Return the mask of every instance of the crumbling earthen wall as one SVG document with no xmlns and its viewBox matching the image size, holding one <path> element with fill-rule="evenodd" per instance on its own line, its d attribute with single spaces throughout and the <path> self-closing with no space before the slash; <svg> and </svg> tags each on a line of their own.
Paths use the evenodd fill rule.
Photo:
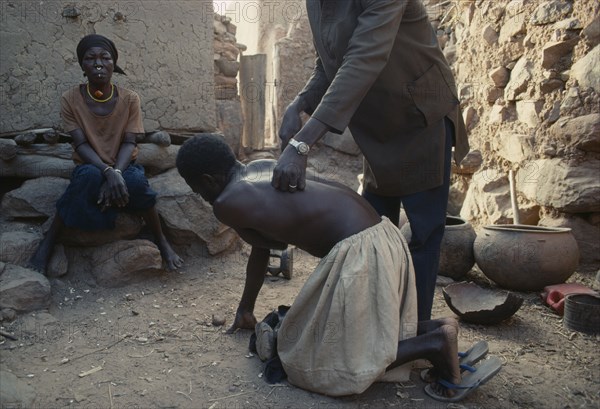
<svg viewBox="0 0 600 409">
<path fill-rule="evenodd" d="M 473 153 L 469 158 L 482 161 L 479 168 L 467 164 L 475 173 L 471 176 L 455 169 L 453 192 L 456 206 L 462 204 L 461 215 L 476 224 L 500 224 L 513 222 L 508 175 L 510 170 L 516 171 L 516 188 L 521 224 L 571 227 L 582 251 L 582 262 L 600 264 L 600 64 L 600 25 L 598 14 L 600 6 L 593 0 L 566 1 L 562 0 L 538 1 L 522 0 L 478 1 L 454 1 L 444 14 L 450 17 L 439 27 L 445 54 L 455 70 L 465 120 Z"/>
<path fill-rule="evenodd" d="M 213 56 L 213 1 L 203 0 L 193 1 L 177 0 L 165 2 L 139 1 L 43 1 L 0 1 L 0 41 L 2 48 L 0 59 L 0 133 L 44 127 L 60 128 L 59 96 L 70 87 L 84 81 L 75 52 L 76 45 L 83 36 L 90 33 L 103 34 L 115 41 L 119 54 L 119 65 L 127 72 L 127 76 L 114 75 L 115 82 L 135 90 L 141 95 L 145 129 L 151 131 L 156 129 L 210 131 L 218 127 L 215 109 Z"/>
</svg>

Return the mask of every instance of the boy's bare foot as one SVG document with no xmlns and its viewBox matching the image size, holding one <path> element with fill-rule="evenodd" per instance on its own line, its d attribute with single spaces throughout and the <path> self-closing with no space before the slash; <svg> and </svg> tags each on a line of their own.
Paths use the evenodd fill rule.
<svg viewBox="0 0 600 409">
<path fill-rule="evenodd" d="M 257 321 L 252 312 L 243 312 L 237 311 L 235 319 L 232 325 L 226 332 L 228 334 L 232 334 L 238 329 L 245 329 L 254 330 L 256 325 Z"/>
<path fill-rule="evenodd" d="M 175 270 L 183 265 L 183 259 L 180 258 L 172 248 L 167 240 L 164 237 L 159 240 L 157 244 L 161 254 L 162 258 L 165 262 L 168 270 Z"/>
<path fill-rule="evenodd" d="M 461 380 L 461 375 L 458 360 L 458 355 L 457 338 L 458 332 L 456 327 L 451 324 L 444 324 L 433 332 L 437 335 L 437 341 L 439 345 L 438 351 L 428 358 L 434 365 L 434 373 L 437 379 L 441 379 L 454 384 L 460 384 Z M 452 397 L 456 392 L 447 388 L 436 382 L 432 382 L 431 386 L 435 393 L 444 397 Z"/>
</svg>

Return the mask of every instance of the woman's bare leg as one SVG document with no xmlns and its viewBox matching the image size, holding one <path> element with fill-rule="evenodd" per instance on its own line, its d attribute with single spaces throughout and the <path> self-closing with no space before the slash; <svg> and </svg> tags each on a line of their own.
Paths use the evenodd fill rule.
<svg viewBox="0 0 600 409">
<path fill-rule="evenodd" d="M 45 235 L 33 256 L 29 259 L 28 267 L 45 275 L 47 272 L 47 266 L 56 242 L 57 237 L 64 225 L 63 221 L 58 214 L 56 214 L 47 233 Z"/>
<path fill-rule="evenodd" d="M 163 233 L 159 217 L 155 207 L 153 207 L 143 212 L 142 216 L 152 232 L 154 236 L 162 257 L 166 264 L 169 270 L 174 270 L 183 265 L 183 261 L 172 248 L 170 244 Z"/>
</svg>

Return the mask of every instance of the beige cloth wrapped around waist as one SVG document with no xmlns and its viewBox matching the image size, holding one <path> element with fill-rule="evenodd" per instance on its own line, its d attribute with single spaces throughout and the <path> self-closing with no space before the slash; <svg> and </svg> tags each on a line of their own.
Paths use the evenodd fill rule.
<svg viewBox="0 0 600 409">
<path fill-rule="evenodd" d="M 398 341 L 414 337 L 417 330 L 417 310 L 414 271 L 407 243 L 398 229 L 386 217 L 380 223 L 338 243 L 320 263 L 304 285 L 284 320 L 278 334 L 278 352 L 290 383 L 305 389 L 333 396 L 338 396 L 361 393 L 384 375 L 387 367 L 396 360 Z M 391 372 L 399 372 L 393 381 L 407 380 L 411 366 L 405 365 Z"/>
</svg>

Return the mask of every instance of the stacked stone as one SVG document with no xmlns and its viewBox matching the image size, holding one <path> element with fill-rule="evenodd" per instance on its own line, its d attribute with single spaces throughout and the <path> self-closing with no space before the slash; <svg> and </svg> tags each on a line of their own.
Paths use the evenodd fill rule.
<svg viewBox="0 0 600 409">
<path fill-rule="evenodd" d="M 597 267 L 600 262 L 600 49 L 600 22 L 597 2 L 593 0 L 528 2 L 524 0 L 453 2 L 450 7 L 436 8 L 437 0 L 431 0 L 429 5 L 438 11 L 438 32 L 445 54 L 455 71 L 465 121 L 469 130 L 472 149 L 481 152 L 480 167 L 468 165 L 454 168 L 451 209 L 462 209 L 460 215 L 478 225 L 512 223 L 515 218 L 511 209 L 508 170 L 516 171 L 516 184 L 521 224 L 571 227 L 582 252 L 581 263 Z"/>
<path fill-rule="evenodd" d="M 246 50 L 245 46 L 236 42 L 236 35 L 237 27 L 232 23 L 230 18 L 216 14 L 215 13 L 213 22 L 214 28 L 214 55 L 215 77 L 215 95 L 217 100 L 238 99 L 238 94 L 237 77 L 240 66 L 238 59 L 240 52 Z"/>
<path fill-rule="evenodd" d="M 213 22 L 214 26 L 214 60 L 215 82 L 215 92 L 218 127 L 223 134 L 227 142 L 237 155 L 240 151 L 243 128 L 241 102 L 239 97 L 237 76 L 240 68 L 239 54 L 247 49 L 243 44 L 237 43 L 236 36 L 237 27 L 231 21 L 229 17 L 219 15 L 215 13 Z"/>
</svg>

